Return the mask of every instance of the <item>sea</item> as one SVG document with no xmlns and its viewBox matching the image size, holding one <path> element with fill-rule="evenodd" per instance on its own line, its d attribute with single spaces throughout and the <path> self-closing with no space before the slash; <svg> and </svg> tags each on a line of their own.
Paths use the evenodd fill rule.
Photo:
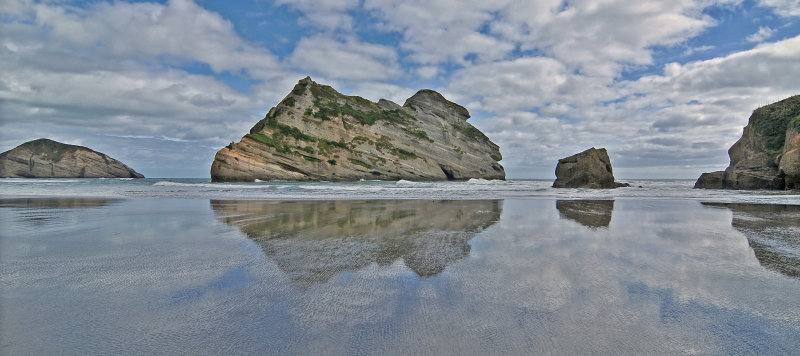
<svg viewBox="0 0 800 356">
<path fill-rule="evenodd" d="M 694 180 L 624 180 L 633 187 L 614 189 L 552 189 L 552 180 L 494 180 L 472 179 L 465 181 L 428 182 L 396 181 L 319 182 L 260 181 L 241 183 L 218 183 L 202 178 L 179 179 L 171 178 L 152 178 L 142 179 L 124 178 L 120 179 L 0 179 L 0 196 L 7 197 L 17 196 L 131 198 L 220 199 L 267 200 L 347 200 L 370 199 L 428 199 L 437 200 L 490 199 L 679 199 L 722 202 L 771 203 L 800 204 L 800 191 L 765 191 L 693 189 Z"/>
<path fill-rule="evenodd" d="M 632 187 L 604 190 L 551 188 L 551 180 L 435 182 L 278 182 L 214 183 L 207 179 L 0 179 L 0 355 L 252 355 L 485 355 L 578 354 L 651 355 L 697 354 L 708 355 L 800 355 L 800 191 L 738 191 L 693 189 L 692 180 L 626 180 Z"/>
</svg>

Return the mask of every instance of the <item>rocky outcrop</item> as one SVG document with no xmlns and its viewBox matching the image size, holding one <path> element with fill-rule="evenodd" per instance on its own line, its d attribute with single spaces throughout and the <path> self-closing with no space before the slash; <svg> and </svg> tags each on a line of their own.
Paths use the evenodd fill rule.
<svg viewBox="0 0 800 356">
<path fill-rule="evenodd" d="M 785 143 L 782 155 L 780 156 L 778 168 L 779 170 L 779 175 L 783 177 L 786 189 L 800 189 L 800 114 L 790 122 L 785 138 Z"/>
<path fill-rule="evenodd" d="M 401 180 L 464 180 L 472 178 L 505 179 L 504 168 L 498 163 L 502 158 L 498 146 L 467 121 L 469 114 L 466 109 L 445 99 L 441 94 L 431 90 L 421 90 L 409 99 L 401 106 L 383 98 L 377 103 L 355 96 L 342 95 L 329 86 L 317 84 L 308 77 L 299 81 L 292 91 L 240 140 L 218 151 L 212 164 L 211 175 L 213 181 L 294 180 L 306 181 Z"/>
<path fill-rule="evenodd" d="M 145 177 L 124 164 L 108 156 L 85 147 L 60 143 L 55 141 L 43 138 L 25 143 L 11 150 L 0 154 L 0 177 L 7 178 L 143 178 Z"/>
<path fill-rule="evenodd" d="M 730 164 L 724 172 L 704 173 L 696 183 L 694 188 L 717 189 L 800 189 L 800 94 L 757 109 L 752 114 L 742 136 L 729 150 Z"/>
<path fill-rule="evenodd" d="M 625 183 L 617 183 L 614 178 L 611 163 L 607 152 L 605 148 L 597 149 L 593 147 L 585 151 L 559 160 L 555 172 L 557 178 L 552 186 L 555 188 L 583 188 L 606 189 L 630 186 Z"/>
</svg>

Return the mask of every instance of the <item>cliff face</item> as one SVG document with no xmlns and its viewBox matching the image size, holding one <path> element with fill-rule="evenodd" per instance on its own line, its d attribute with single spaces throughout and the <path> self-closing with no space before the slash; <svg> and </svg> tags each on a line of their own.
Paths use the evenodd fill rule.
<svg viewBox="0 0 800 356">
<path fill-rule="evenodd" d="M 384 99 L 377 103 L 355 96 L 344 96 L 328 86 L 317 84 L 308 77 L 299 81 L 292 91 L 237 143 L 233 143 L 217 152 L 211 168 L 212 181 L 295 180 L 315 180 L 338 181 L 366 179 L 387 180 L 463 180 L 472 178 L 505 179 L 504 168 L 498 163 L 502 158 L 499 148 L 482 133 L 466 121 L 469 117 L 468 111 L 431 90 L 421 90 L 405 102 L 403 106 Z"/>
<path fill-rule="evenodd" d="M 741 138 L 729 149 L 730 164 L 727 170 L 703 174 L 695 184 L 695 188 L 718 189 L 800 189 L 800 94 L 757 109 L 752 114 Z"/>
<path fill-rule="evenodd" d="M 144 178 L 144 176 L 118 161 L 108 156 L 85 147 L 65 144 L 44 138 L 25 143 L 9 151 L 0 154 L 0 177 L 7 178 Z"/>
</svg>

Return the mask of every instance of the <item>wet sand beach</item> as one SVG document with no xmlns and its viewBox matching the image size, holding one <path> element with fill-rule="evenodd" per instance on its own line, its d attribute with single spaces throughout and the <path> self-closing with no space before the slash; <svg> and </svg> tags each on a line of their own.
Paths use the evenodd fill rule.
<svg viewBox="0 0 800 356">
<path fill-rule="evenodd" d="M 800 289 L 797 265 L 800 254 L 800 205 L 711 204 L 688 200 L 556 200 L 552 199 L 452 200 L 257 201 L 182 199 L 0 198 L 0 336 L 0 354 L 244 354 L 453 354 L 678 354 L 793 354 L 800 346 Z"/>
</svg>

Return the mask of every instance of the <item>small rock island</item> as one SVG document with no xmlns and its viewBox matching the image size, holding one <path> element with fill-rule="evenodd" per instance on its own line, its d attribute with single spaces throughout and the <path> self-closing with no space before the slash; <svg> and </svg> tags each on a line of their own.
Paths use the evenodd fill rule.
<svg viewBox="0 0 800 356">
<path fill-rule="evenodd" d="M 713 189 L 768 189 L 773 190 L 800 189 L 800 95 L 796 95 L 783 100 L 757 109 L 752 113 L 740 139 L 729 150 L 730 164 L 726 170 L 702 174 L 696 182 L 694 188 Z"/>
<path fill-rule="evenodd" d="M 62 143 L 48 139 L 43 138 L 27 142 L 13 149 L 0 154 L 0 177 L 5 178 L 143 178 L 145 177 L 124 164 L 104 154 L 82 146 L 72 145 Z"/>
<path fill-rule="evenodd" d="M 420 90 L 401 106 L 389 100 L 381 99 L 376 103 L 360 97 L 342 95 L 330 86 L 318 84 L 307 77 L 298 82 L 291 92 L 260 121 L 238 143 L 232 143 L 217 152 L 211 167 L 211 181 L 290 180 L 307 181 L 408 180 L 421 181 L 483 179 L 505 179 L 505 169 L 498 163 L 502 158 L 499 147 L 480 131 L 468 122 L 469 113 L 464 107 L 449 101 L 433 90 Z"/>
<path fill-rule="evenodd" d="M 626 183 L 619 183 L 615 181 L 609 156 L 605 148 L 597 149 L 593 147 L 585 151 L 559 160 L 557 164 L 555 173 L 557 178 L 553 184 L 553 188 L 580 188 L 603 189 L 611 189 L 621 187 L 629 187 L 630 185 Z"/>
</svg>

